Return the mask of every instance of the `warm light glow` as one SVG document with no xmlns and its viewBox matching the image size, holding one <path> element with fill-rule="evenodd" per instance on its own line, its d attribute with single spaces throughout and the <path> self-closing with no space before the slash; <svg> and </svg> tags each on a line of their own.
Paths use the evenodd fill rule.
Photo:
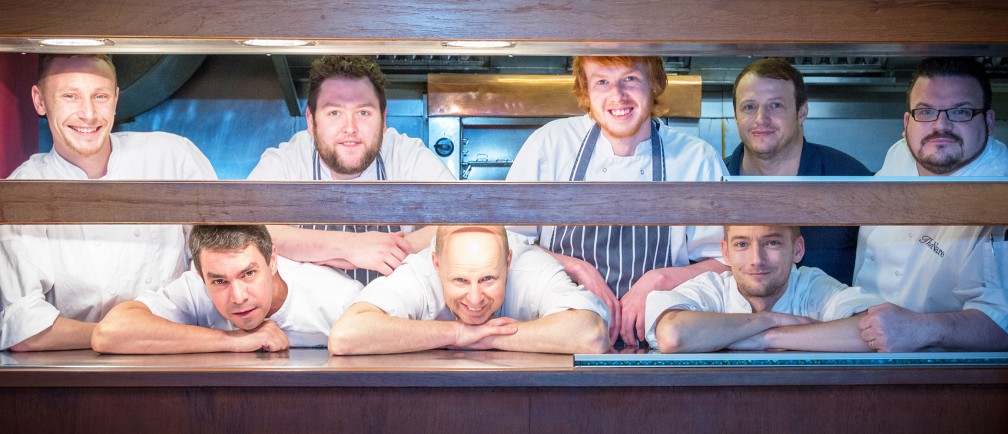
<svg viewBox="0 0 1008 434">
<path fill-rule="evenodd" d="M 242 42 L 242 45 L 260 47 L 293 47 L 313 45 L 313 42 L 302 40 L 280 39 L 250 39 Z"/>
<path fill-rule="evenodd" d="M 39 45 L 48 46 L 81 47 L 92 47 L 108 45 L 112 45 L 112 41 L 102 38 L 103 39 L 87 38 L 50 38 L 48 39 L 43 39 L 38 41 Z"/>
<path fill-rule="evenodd" d="M 516 46 L 517 42 L 484 40 L 471 40 L 469 41 L 452 41 L 444 42 L 443 46 L 448 47 L 481 49 L 504 48 L 511 48 Z"/>
</svg>

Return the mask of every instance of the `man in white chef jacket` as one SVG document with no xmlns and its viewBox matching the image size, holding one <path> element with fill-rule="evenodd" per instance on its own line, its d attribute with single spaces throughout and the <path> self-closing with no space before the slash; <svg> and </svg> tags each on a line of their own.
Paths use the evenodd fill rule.
<svg viewBox="0 0 1008 434">
<path fill-rule="evenodd" d="M 15 351 L 61 350 L 89 348 L 93 328 L 117 303 L 133 299 L 142 290 L 155 289 L 175 279 L 187 269 L 184 228 L 179 225 L 66 225 L 0 225 L 0 293 L 2 297 L 0 328 L 0 348 Z M 37 114 L 46 117 L 54 141 L 51 152 L 35 154 L 12 173 L 9 179 L 65 180 L 216 180 L 216 175 L 210 163 L 191 141 L 179 136 L 161 132 L 112 132 L 118 98 L 115 70 L 110 58 L 104 55 L 43 55 L 40 59 L 38 83 L 30 90 Z"/>
<path fill-rule="evenodd" d="M 387 102 L 385 92 L 386 78 L 372 58 L 361 56 L 329 56 L 318 57 L 311 65 L 308 90 L 307 130 L 298 132 L 289 140 L 265 151 L 247 179 L 265 181 L 455 181 L 453 175 L 435 154 L 421 141 L 386 127 Z M 318 263 L 345 270 L 349 275 L 364 284 L 397 268 L 406 256 L 425 247 L 433 237 L 435 227 L 414 230 L 413 226 L 320 224 L 295 226 L 268 225 L 280 255 L 297 261 Z"/>
<path fill-rule="evenodd" d="M 661 57 L 582 56 L 574 58 L 573 69 L 575 94 L 581 106 L 589 111 L 586 115 L 553 121 L 532 133 L 516 156 L 506 180 L 519 182 L 558 181 L 636 182 L 641 181 L 720 181 L 727 170 L 718 152 L 703 140 L 675 130 L 656 119 L 656 101 L 666 88 L 667 80 Z M 728 268 L 720 260 L 721 226 L 543 226 L 512 229 L 530 236 L 538 236 L 539 244 L 558 259 L 575 282 L 584 286 L 605 302 L 612 318 L 609 333 L 611 342 L 616 343 L 619 336 L 626 345 L 635 347 L 644 340 L 644 316 L 646 295 L 655 290 L 668 290 L 705 271 L 727 272 Z"/>
<path fill-rule="evenodd" d="M 872 306 L 883 303 L 881 297 L 857 287 L 849 287 L 815 267 L 797 267 L 805 252 L 804 239 L 796 226 L 726 226 L 722 246 L 723 256 L 733 270 L 723 273 L 704 273 L 669 291 L 656 291 L 649 295 L 646 314 L 647 337 L 652 347 L 664 352 L 692 353 L 717 351 L 725 348 L 739 350 L 788 350 L 861 352 L 871 350 L 861 338 L 857 316 Z"/>
<path fill-rule="evenodd" d="M 332 328 L 329 344 L 330 352 L 337 355 L 399 353 L 441 348 L 562 353 L 600 353 L 609 349 L 605 307 L 598 298 L 581 286 L 573 283 L 558 262 L 543 250 L 525 243 L 523 236 L 506 233 L 502 226 L 440 226 L 432 246 L 410 256 L 390 276 L 380 277 L 362 290 L 354 303 Z"/>
<path fill-rule="evenodd" d="M 111 353 L 165 354 L 211 352 L 283 351 L 291 347 L 325 347 L 331 327 L 361 288 L 361 284 L 339 271 L 323 266 L 292 261 L 278 256 L 266 228 L 261 225 L 195 225 L 188 239 L 195 267 L 175 281 L 155 291 L 143 291 L 136 300 L 119 304 L 100 322 L 93 333 L 92 346 L 96 352 Z"/>
<path fill-rule="evenodd" d="M 860 322 L 862 339 L 877 351 L 898 352 L 913 351 L 927 347 L 979 351 L 1008 350 L 1008 243 L 1005 226 L 864 226 L 860 230 L 854 284 L 877 292 L 890 303 L 871 308 Z M 905 136 L 890 148 L 878 176 L 941 177 L 1008 177 L 1008 148 L 993 137 L 995 115 L 991 105 L 991 85 L 983 66 L 968 58 L 934 58 L 922 60 L 915 71 L 908 90 L 908 111 L 904 114 Z"/>
</svg>

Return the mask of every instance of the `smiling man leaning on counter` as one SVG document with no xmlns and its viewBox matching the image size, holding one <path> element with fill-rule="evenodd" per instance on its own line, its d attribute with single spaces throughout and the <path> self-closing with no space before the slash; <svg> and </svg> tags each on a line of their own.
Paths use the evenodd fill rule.
<svg viewBox="0 0 1008 434">
<path fill-rule="evenodd" d="M 600 300 L 583 287 L 572 282 L 559 262 L 543 250 L 525 243 L 520 235 L 507 233 L 502 226 L 443 226 L 438 228 L 433 246 L 410 256 L 390 276 L 378 278 L 362 291 L 355 302 L 332 328 L 328 348 L 335 355 L 397 353 L 449 347 L 459 349 L 497 349 L 515 351 L 565 353 L 602 353 L 609 348 L 607 333 L 607 310 Z"/>
</svg>

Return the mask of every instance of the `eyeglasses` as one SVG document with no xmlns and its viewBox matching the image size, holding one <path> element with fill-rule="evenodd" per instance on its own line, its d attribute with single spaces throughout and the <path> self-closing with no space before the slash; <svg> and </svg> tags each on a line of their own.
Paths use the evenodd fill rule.
<svg viewBox="0 0 1008 434">
<path fill-rule="evenodd" d="M 918 122 L 932 122 L 937 120 L 942 112 L 945 112 L 948 120 L 954 122 L 966 122 L 971 120 L 978 114 L 984 113 L 989 109 L 961 108 L 940 109 L 926 108 L 910 109 L 911 117 Z"/>
</svg>

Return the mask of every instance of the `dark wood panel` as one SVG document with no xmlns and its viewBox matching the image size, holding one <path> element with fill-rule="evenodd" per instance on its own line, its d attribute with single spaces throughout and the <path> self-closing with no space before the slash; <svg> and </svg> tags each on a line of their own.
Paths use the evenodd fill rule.
<svg viewBox="0 0 1008 434">
<path fill-rule="evenodd" d="M 925 432 L 1004 433 L 1008 427 L 1008 389 L 1003 386 L 957 386 L 927 385 L 923 386 L 885 386 L 678 388 L 576 389 L 542 391 L 531 396 L 532 421 L 537 430 L 553 433 L 618 432 L 679 432 L 738 433 L 742 432 L 793 433 L 920 433 Z"/>
<path fill-rule="evenodd" d="M 439 389 L 286 388 L 274 389 L 222 388 L 124 388 L 74 389 L 0 389 L 0 422 L 7 433 L 49 433 L 72 432 L 103 433 L 198 433 L 304 433 L 325 432 L 344 433 L 367 432 L 384 433 L 527 432 L 529 419 L 528 398 L 524 390 L 488 388 Z"/>
<path fill-rule="evenodd" d="M 495 39 L 577 41 L 679 41 L 691 43 L 719 43 L 757 46 L 772 43 L 1008 44 L 1008 8 L 1001 0 L 950 1 L 910 1 L 834 0 L 813 2 L 789 0 L 747 1 L 674 0 L 659 2 L 643 0 L 583 1 L 559 0 L 504 0 L 493 2 L 434 0 L 414 0 L 407 4 L 392 0 L 350 1 L 306 0 L 288 4 L 264 0 L 239 1 L 183 0 L 168 2 L 97 0 L 88 2 L 62 1 L 7 0 L 0 18 L 0 36 L 72 35 L 123 36 L 189 38 L 244 37 L 281 37 L 335 39 Z"/>
<path fill-rule="evenodd" d="M 1008 197 L 1008 182 L 808 182 L 610 183 L 404 183 L 382 182 L 335 183 L 178 182 L 92 182 L 0 181 L 0 223 L 197 223 L 218 222 L 241 223 L 393 223 L 416 224 L 448 223 L 688 225 L 703 224 L 799 224 L 803 225 L 922 224 L 1008 224 L 1008 201 L 993 199 Z"/>
<path fill-rule="evenodd" d="M 1004 433 L 1008 427 L 1008 389 L 1004 385 L 924 386 L 732 387 L 519 388 L 190 388 L 0 389 L 0 415 L 5 431 L 18 433 L 49 432 L 347 432 L 535 432 L 561 433 L 628 432 L 865 432 L 906 433 L 935 432 Z"/>
</svg>

